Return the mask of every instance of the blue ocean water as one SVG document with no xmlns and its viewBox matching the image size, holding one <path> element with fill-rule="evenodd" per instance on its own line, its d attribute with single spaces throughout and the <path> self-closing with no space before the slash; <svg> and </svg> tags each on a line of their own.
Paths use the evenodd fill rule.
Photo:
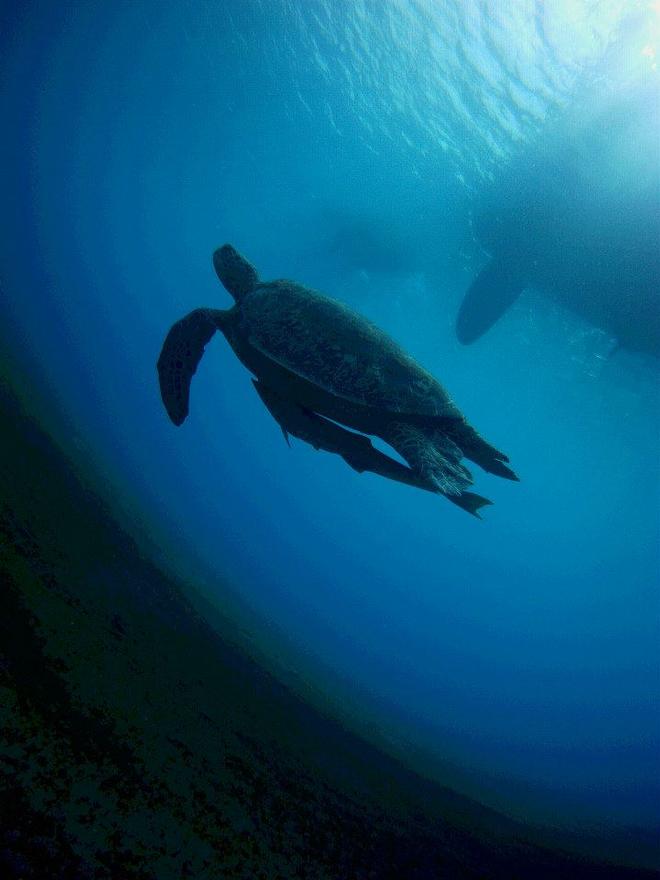
<svg viewBox="0 0 660 880">
<path fill-rule="evenodd" d="M 413 0 L 233 0 L 222 3 L 23 3 L 6 26 L 0 60 L 4 229 L 0 242 L 2 317 L 68 423 L 64 444 L 92 455 L 105 491 L 164 563 L 204 589 L 221 607 L 239 601 L 243 633 L 274 668 L 318 705 L 422 771 L 512 815 L 564 824 L 656 825 L 659 817 L 658 604 L 660 481 L 657 451 L 660 423 L 657 358 L 629 349 L 539 291 L 530 288 L 475 347 L 458 344 L 453 325 L 463 294 L 487 259 L 471 223 L 482 193 L 503 170 L 555 136 L 578 143 L 595 192 L 617 196 L 585 204 L 582 225 L 597 231 L 618 223 L 629 194 L 648 177 L 657 188 L 657 105 L 636 100 L 656 78 L 658 10 L 637 2 L 472 3 Z M 386 329 L 441 380 L 473 425 L 512 459 L 519 485 L 476 472 L 476 490 L 494 500 L 480 523 L 438 497 L 351 471 L 341 460 L 294 441 L 290 450 L 225 341 L 214 338 L 194 380 L 190 417 L 180 430 L 168 423 L 159 395 L 154 365 L 169 325 L 196 306 L 228 307 L 231 301 L 212 271 L 211 252 L 229 240 L 267 277 L 291 277 L 341 299 Z M 594 99 L 637 108 L 635 130 L 616 139 L 593 108 Z"/>
</svg>

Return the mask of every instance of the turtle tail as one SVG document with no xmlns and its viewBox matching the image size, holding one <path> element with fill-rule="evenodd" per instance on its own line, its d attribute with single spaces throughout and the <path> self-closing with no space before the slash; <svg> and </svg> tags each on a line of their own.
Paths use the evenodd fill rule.
<svg viewBox="0 0 660 880">
<path fill-rule="evenodd" d="M 157 364 L 162 401 L 171 420 L 177 426 L 181 425 L 188 415 L 190 384 L 207 344 L 219 326 L 218 315 L 223 313 L 212 309 L 199 308 L 190 313 L 173 325 L 164 342 Z"/>
</svg>

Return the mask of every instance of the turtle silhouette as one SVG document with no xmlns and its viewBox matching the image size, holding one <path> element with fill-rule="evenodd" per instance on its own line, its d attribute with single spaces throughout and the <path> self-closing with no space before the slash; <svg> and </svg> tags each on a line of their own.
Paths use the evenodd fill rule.
<svg viewBox="0 0 660 880">
<path fill-rule="evenodd" d="M 517 481 L 505 455 L 486 442 L 469 424 L 440 383 L 405 352 L 392 338 L 348 307 L 320 293 L 288 280 L 261 282 L 255 268 L 228 243 L 215 251 L 213 261 L 217 275 L 236 303 L 231 309 L 198 308 L 174 324 L 168 333 L 157 364 L 162 400 L 172 422 L 180 426 L 188 415 L 190 384 L 209 339 L 220 329 L 243 365 L 253 374 L 255 389 L 287 438 L 292 435 L 319 449 L 338 454 L 357 472 L 367 471 L 441 495 L 475 516 L 491 501 L 467 490 L 474 480 L 461 459 L 468 458 L 488 472 Z M 381 438 L 407 462 L 408 466 L 375 448 L 366 434 Z"/>
</svg>

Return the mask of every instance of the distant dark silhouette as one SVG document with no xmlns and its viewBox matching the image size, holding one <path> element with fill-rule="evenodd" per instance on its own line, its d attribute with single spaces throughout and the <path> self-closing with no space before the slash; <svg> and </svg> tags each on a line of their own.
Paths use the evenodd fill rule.
<svg viewBox="0 0 660 880">
<path fill-rule="evenodd" d="M 491 258 L 469 288 L 458 313 L 457 336 L 465 345 L 474 342 L 499 319 L 527 286 L 535 287 L 595 326 L 611 334 L 622 347 L 660 356 L 660 92 L 657 75 L 649 71 L 647 79 L 614 94 L 603 94 L 596 88 L 548 127 L 536 146 L 510 165 L 480 199 L 474 214 L 474 232 Z"/>
</svg>

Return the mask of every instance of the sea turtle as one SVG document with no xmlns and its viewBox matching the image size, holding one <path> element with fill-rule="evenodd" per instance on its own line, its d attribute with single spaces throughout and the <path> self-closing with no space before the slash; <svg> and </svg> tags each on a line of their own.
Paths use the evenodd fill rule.
<svg viewBox="0 0 660 880">
<path fill-rule="evenodd" d="M 188 415 L 190 383 L 207 344 L 217 329 L 221 330 L 241 362 L 257 378 L 252 380 L 262 400 L 281 427 L 287 442 L 289 433 L 319 448 L 339 454 L 358 472 L 368 471 L 440 494 L 474 515 L 490 501 L 466 490 L 474 481 L 460 459 L 467 457 L 491 473 L 516 481 L 506 456 L 487 443 L 468 423 L 441 385 L 381 330 L 343 304 L 290 280 L 260 281 L 256 269 L 228 243 L 215 251 L 213 261 L 217 275 L 236 303 L 228 310 L 198 308 L 174 324 L 166 338 L 157 365 L 163 403 L 174 425 L 180 425 Z M 373 447 L 365 433 L 382 438 L 408 462 L 409 468 Z"/>
</svg>

